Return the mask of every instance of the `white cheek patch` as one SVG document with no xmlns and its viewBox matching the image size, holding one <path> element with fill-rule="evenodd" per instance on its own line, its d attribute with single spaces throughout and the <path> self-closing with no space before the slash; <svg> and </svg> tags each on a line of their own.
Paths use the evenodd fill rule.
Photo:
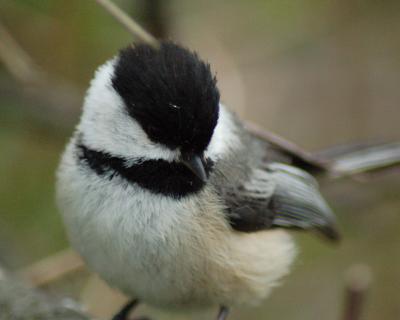
<svg viewBox="0 0 400 320">
<path fill-rule="evenodd" d="M 152 142 L 137 122 L 128 114 L 123 101 L 112 86 L 111 80 L 113 75 L 114 66 L 116 59 L 114 58 L 103 65 L 97 71 L 85 98 L 83 113 L 81 119 L 78 129 L 82 134 L 84 143 L 89 147 L 98 150 L 107 152 L 113 155 L 129 159 L 136 158 L 161 159 L 171 161 L 177 158 L 178 153 L 160 145 Z"/>
<path fill-rule="evenodd" d="M 159 144 L 152 142 L 141 127 L 128 113 L 122 99 L 114 89 L 111 82 L 113 75 L 116 58 L 110 60 L 100 67 L 97 71 L 85 98 L 83 111 L 80 122 L 78 126 L 78 131 L 82 133 L 83 141 L 87 146 L 93 149 L 107 152 L 115 156 L 123 157 L 127 159 L 147 158 L 148 159 L 163 159 L 169 161 L 177 160 L 181 152 L 169 149 Z M 221 157 L 240 146 L 240 140 L 235 129 L 236 125 L 233 119 L 233 115 L 220 103 L 220 109 L 218 122 L 205 155 L 213 159 L 217 159 Z"/>
<path fill-rule="evenodd" d="M 233 115 L 227 110 L 224 105 L 220 104 L 219 118 L 209 145 L 206 151 L 206 155 L 212 159 L 217 159 L 222 157 L 226 154 L 239 147 L 240 147 L 240 140 L 237 134 L 235 129 L 236 125 L 233 119 Z"/>
</svg>

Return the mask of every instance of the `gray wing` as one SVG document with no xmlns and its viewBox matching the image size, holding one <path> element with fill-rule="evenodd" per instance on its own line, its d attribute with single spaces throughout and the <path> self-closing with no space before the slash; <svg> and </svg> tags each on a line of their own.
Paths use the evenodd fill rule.
<svg viewBox="0 0 400 320">
<path fill-rule="evenodd" d="M 261 140 L 245 129 L 240 121 L 233 117 L 236 122 L 235 132 L 240 138 L 240 146 L 234 146 L 223 158 L 217 159 L 210 179 L 218 195 L 226 208 L 226 215 L 232 227 L 237 231 L 250 232 L 278 227 L 316 230 L 333 240 L 338 238 L 335 217 L 318 190 L 318 185 L 315 179 L 308 173 L 295 166 L 300 165 L 303 169 L 308 170 L 309 165 L 303 166 L 301 161 L 295 158 L 284 149 Z"/>
<path fill-rule="evenodd" d="M 337 237 L 335 217 L 318 190 L 318 185 L 315 179 L 305 171 L 296 168 L 282 163 L 272 162 L 251 170 L 247 178 L 239 182 L 227 184 L 219 189 L 220 194 L 225 202 L 227 215 L 233 228 L 239 231 L 250 232 L 277 227 L 281 227 L 301 229 L 315 229 L 334 241 Z"/>
</svg>

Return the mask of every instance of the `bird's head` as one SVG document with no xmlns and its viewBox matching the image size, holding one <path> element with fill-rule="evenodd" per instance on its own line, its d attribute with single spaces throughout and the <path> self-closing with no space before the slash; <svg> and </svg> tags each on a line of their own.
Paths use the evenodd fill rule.
<svg viewBox="0 0 400 320">
<path fill-rule="evenodd" d="M 219 111 L 219 92 L 216 85 L 216 78 L 212 73 L 208 64 L 203 61 L 194 53 L 180 46 L 170 42 L 163 42 L 158 50 L 143 44 L 126 47 L 113 59 L 104 65 L 98 70 L 89 90 L 86 99 L 80 129 L 87 144 L 96 149 L 103 150 L 112 155 L 123 156 L 127 158 L 161 159 L 169 161 L 180 161 L 203 181 L 206 177 L 204 153 L 208 146 L 218 121 Z"/>
</svg>

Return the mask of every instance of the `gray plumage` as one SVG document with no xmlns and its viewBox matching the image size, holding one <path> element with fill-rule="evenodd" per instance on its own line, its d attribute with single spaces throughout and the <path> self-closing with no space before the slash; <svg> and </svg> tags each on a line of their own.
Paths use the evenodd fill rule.
<svg viewBox="0 0 400 320">
<path fill-rule="evenodd" d="M 225 204 L 228 217 L 236 229 L 249 232 L 266 229 L 276 226 L 303 229 L 314 229 L 324 234 L 334 241 L 339 237 L 335 227 L 335 218 L 331 210 L 319 192 L 318 184 L 314 177 L 303 170 L 290 166 L 291 158 L 278 149 L 254 136 L 245 129 L 237 118 L 235 123 L 237 135 L 241 137 L 241 146 L 222 159 L 216 160 L 215 169 L 210 181 Z"/>
</svg>

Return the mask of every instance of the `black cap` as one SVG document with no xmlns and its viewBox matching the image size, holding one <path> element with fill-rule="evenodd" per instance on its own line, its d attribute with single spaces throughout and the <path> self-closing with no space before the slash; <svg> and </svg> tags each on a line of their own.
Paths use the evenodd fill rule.
<svg viewBox="0 0 400 320">
<path fill-rule="evenodd" d="M 130 46 L 122 50 L 116 63 L 112 84 L 125 103 L 129 115 L 138 121 L 150 139 L 155 142 L 160 143 L 171 149 L 180 149 L 185 152 L 201 154 L 208 145 L 217 122 L 219 109 L 219 92 L 216 86 L 216 79 L 210 71 L 210 66 L 199 58 L 197 54 L 172 42 L 163 42 L 158 50 L 144 44 Z"/>
</svg>

